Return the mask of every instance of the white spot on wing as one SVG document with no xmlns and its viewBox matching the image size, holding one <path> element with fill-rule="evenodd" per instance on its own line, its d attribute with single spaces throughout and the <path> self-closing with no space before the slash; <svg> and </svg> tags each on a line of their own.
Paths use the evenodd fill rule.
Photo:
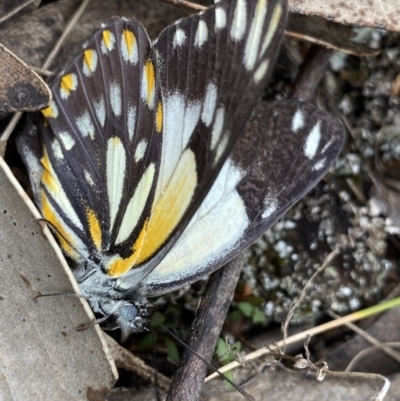
<svg viewBox="0 0 400 401">
<path fill-rule="evenodd" d="M 185 43 L 186 39 L 186 34 L 182 29 L 178 28 L 177 27 L 173 40 L 173 48 L 175 48 L 181 46 Z"/>
<path fill-rule="evenodd" d="M 282 12 L 282 6 L 279 4 L 277 4 L 272 14 L 272 16 L 269 22 L 268 29 L 261 49 L 260 56 L 261 57 L 263 56 L 270 44 L 272 39 L 273 38 L 281 20 Z"/>
<path fill-rule="evenodd" d="M 262 214 L 262 218 L 265 219 L 269 217 L 277 210 L 278 206 L 276 199 L 271 198 L 267 198 L 264 203 L 265 204 L 265 208 Z"/>
<path fill-rule="evenodd" d="M 211 83 L 207 86 L 206 93 L 201 118 L 205 125 L 209 127 L 211 125 L 213 118 L 216 106 L 217 96 L 217 87 L 212 83 Z"/>
<path fill-rule="evenodd" d="M 315 157 L 321 138 L 321 134 L 320 127 L 321 124 L 319 120 L 318 123 L 313 127 L 306 140 L 306 142 L 304 146 L 304 153 L 307 158 L 311 159 Z"/>
<path fill-rule="evenodd" d="M 85 169 L 84 170 L 84 175 L 87 182 L 90 186 L 94 188 L 95 184 L 93 179 L 90 173 Z"/>
<path fill-rule="evenodd" d="M 267 12 L 267 7 L 266 0 L 259 0 L 256 7 L 253 19 L 251 23 L 250 31 L 247 37 L 244 55 L 244 63 L 247 70 L 251 71 L 254 67 L 259 55 L 259 51 L 261 36 L 265 19 Z"/>
<path fill-rule="evenodd" d="M 126 153 L 121 140 L 116 137 L 111 137 L 107 143 L 106 163 L 107 183 L 107 191 L 109 203 L 110 217 L 110 231 L 111 233 L 123 194 L 124 180 L 126 173 Z"/>
<path fill-rule="evenodd" d="M 64 159 L 64 155 L 60 144 L 59 141 L 55 138 L 54 137 L 51 143 L 52 153 L 58 160 L 60 160 Z"/>
<path fill-rule="evenodd" d="M 153 182 L 155 174 L 155 168 L 154 164 L 150 164 L 145 172 L 142 176 L 133 196 L 129 202 L 121 223 L 115 243 L 118 244 L 123 242 L 129 238 L 136 226 L 144 210 Z"/>
<path fill-rule="evenodd" d="M 234 15 L 233 21 L 231 27 L 230 33 L 232 40 L 236 41 L 240 41 L 243 37 L 245 33 L 246 29 L 247 21 L 247 7 L 246 0 L 237 0 Z"/>
<path fill-rule="evenodd" d="M 226 27 L 227 22 L 227 18 L 225 9 L 221 7 L 217 7 L 215 10 L 215 31 L 217 32 L 222 29 Z"/>
<path fill-rule="evenodd" d="M 157 185 L 157 194 L 156 198 L 168 182 L 178 162 L 180 155 L 186 147 L 189 140 L 195 128 L 200 116 L 201 106 L 201 102 L 190 102 L 186 104 L 186 99 L 180 92 L 175 92 L 165 96 L 164 105 L 165 110 L 164 115 L 163 143 L 160 174 L 159 174 L 161 185 Z"/>
<path fill-rule="evenodd" d="M 217 163 L 220 159 L 226 148 L 228 144 L 230 135 L 225 135 L 222 140 L 219 144 L 217 148 L 215 159 L 214 163 Z"/>
<path fill-rule="evenodd" d="M 259 83 L 265 76 L 268 70 L 269 65 L 269 61 L 270 60 L 266 59 L 259 65 L 255 73 L 254 74 L 254 81 L 257 83 Z"/>
<path fill-rule="evenodd" d="M 133 138 L 133 137 L 136 127 L 136 107 L 130 106 L 128 107 L 127 122 L 129 138 L 131 141 Z"/>
<path fill-rule="evenodd" d="M 71 150 L 74 145 L 75 145 L 75 141 L 70 134 L 67 131 L 63 131 L 58 133 L 58 136 L 61 142 L 66 150 Z"/>
<path fill-rule="evenodd" d="M 208 29 L 206 24 L 205 21 L 201 20 L 200 20 L 198 24 L 194 42 L 195 47 L 199 48 L 207 41 L 208 35 Z"/>
<path fill-rule="evenodd" d="M 221 136 L 224 124 L 225 113 L 225 109 L 222 105 L 217 111 L 213 127 L 211 141 L 211 149 L 214 150 Z"/>
<path fill-rule="evenodd" d="M 103 96 L 102 95 L 100 99 L 98 102 L 94 101 L 94 105 L 95 111 L 96 116 L 101 126 L 104 127 L 106 115 L 105 104 Z"/>
<path fill-rule="evenodd" d="M 291 130 L 296 133 L 298 130 L 303 128 L 305 123 L 304 119 L 304 115 L 301 110 L 297 110 L 292 120 Z"/>
<path fill-rule="evenodd" d="M 147 148 L 147 142 L 143 139 L 142 139 L 137 146 L 135 151 L 134 158 L 136 162 L 138 162 L 143 159 L 145 153 Z"/>
<path fill-rule="evenodd" d="M 321 170 L 322 169 L 323 169 L 326 164 L 326 158 L 324 158 L 315 163 L 313 167 L 312 166 L 312 170 L 317 171 Z"/>
<path fill-rule="evenodd" d="M 110 82 L 110 95 L 109 93 L 110 99 L 111 107 L 116 117 L 120 117 L 121 116 L 122 108 L 121 89 L 119 84 L 115 82 Z"/>
<path fill-rule="evenodd" d="M 93 141 L 95 133 L 94 127 L 89 114 L 86 110 L 82 115 L 76 118 L 76 123 L 79 130 L 83 137 L 87 137 L 88 135 Z"/>
</svg>

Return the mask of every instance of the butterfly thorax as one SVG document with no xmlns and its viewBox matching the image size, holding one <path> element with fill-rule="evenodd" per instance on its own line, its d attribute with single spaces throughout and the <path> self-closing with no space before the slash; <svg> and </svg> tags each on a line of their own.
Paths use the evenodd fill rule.
<svg viewBox="0 0 400 401">
<path fill-rule="evenodd" d="M 129 334 L 146 330 L 148 317 L 148 308 L 150 305 L 145 297 L 138 295 L 138 292 L 124 289 L 118 286 L 118 279 L 112 278 L 103 273 L 101 266 L 94 266 L 92 262 L 85 261 L 78 266 L 73 272 L 76 279 L 79 285 L 83 296 L 87 299 L 95 313 L 101 315 L 101 320 L 106 319 L 108 329 L 121 328 L 122 338 L 126 338 Z"/>
</svg>

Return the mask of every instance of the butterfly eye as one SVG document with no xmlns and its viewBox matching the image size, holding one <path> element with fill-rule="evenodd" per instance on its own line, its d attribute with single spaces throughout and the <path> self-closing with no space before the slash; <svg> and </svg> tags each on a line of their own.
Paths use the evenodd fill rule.
<svg viewBox="0 0 400 401">
<path fill-rule="evenodd" d="M 126 320 L 130 322 L 134 321 L 138 315 L 140 313 L 139 312 L 138 308 L 134 305 L 130 303 L 126 303 L 120 307 L 120 316 Z"/>
</svg>

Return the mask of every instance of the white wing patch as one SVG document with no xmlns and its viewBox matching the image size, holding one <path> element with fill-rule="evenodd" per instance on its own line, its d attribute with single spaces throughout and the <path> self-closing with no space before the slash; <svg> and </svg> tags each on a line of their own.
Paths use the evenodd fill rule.
<svg viewBox="0 0 400 401">
<path fill-rule="evenodd" d="M 260 57 L 262 57 L 269 46 L 271 42 L 272 38 L 273 38 L 281 20 L 282 14 L 282 7 L 279 3 L 275 7 L 271 20 L 269 22 L 268 31 L 265 37 L 260 54 Z"/>
<path fill-rule="evenodd" d="M 147 149 L 147 141 L 146 141 L 143 139 L 142 139 L 137 146 L 135 151 L 134 158 L 136 163 L 137 163 L 142 160 L 144 156 Z"/>
<path fill-rule="evenodd" d="M 71 150 L 75 144 L 75 141 L 70 134 L 66 131 L 62 131 L 61 133 L 60 131 L 58 135 L 61 142 L 66 150 Z"/>
<path fill-rule="evenodd" d="M 127 120 L 127 125 L 129 137 L 130 141 L 131 139 L 132 141 L 136 126 L 136 107 L 130 106 L 128 107 Z"/>
<path fill-rule="evenodd" d="M 312 168 L 312 170 L 317 171 L 321 170 L 325 166 L 326 162 L 326 158 L 324 158 L 320 160 L 316 163 L 314 165 Z"/>
<path fill-rule="evenodd" d="M 264 204 L 265 204 L 265 208 L 262 214 L 262 218 L 265 219 L 271 216 L 278 208 L 278 204 L 276 200 L 276 199 L 268 197 L 267 199 L 266 197 Z"/>
<path fill-rule="evenodd" d="M 296 133 L 298 130 L 303 128 L 305 123 L 304 119 L 304 115 L 301 110 L 297 110 L 292 120 L 291 130 Z"/>
<path fill-rule="evenodd" d="M 221 30 L 226 27 L 227 23 L 227 19 L 226 12 L 223 8 L 219 7 L 218 6 L 215 10 L 215 30 L 217 33 L 220 29 Z"/>
<path fill-rule="evenodd" d="M 178 28 L 177 27 L 173 40 L 173 48 L 179 47 L 183 45 L 184 45 L 185 42 L 187 37 L 186 38 L 186 34 L 182 29 Z"/>
<path fill-rule="evenodd" d="M 110 82 L 110 99 L 111 107 L 116 117 L 120 117 L 122 112 L 122 107 L 121 90 L 120 85 L 116 82 Z"/>
<path fill-rule="evenodd" d="M 109 203 L 110 215 L 110 230 L 112 230 L 122 197 L 124 180 L 126 172 L 126 153 L 124 147 L 120 138 L 112 137 L 107 142 L 106 166 L 107 184 L 107 191 Z"/>
<path fill-rule="evenodd" d="M 213 127 L 211 141 L 211 149 L 214 150 L 221 136 L 224 125 L 225 115 L 225 108 L 222 106 L 218 108 L 216 115 L 215 121 Z"/>
<path fill-rule="evenodd" d="M 203 109 L 201 117 L 204 124 L 208 127 L 211 125 L 213 118 L 216 106 L 217 96 L 217 88 L 215 84 L 213 83 L 209 83 L 206 90 L 206 94 L 204 102 Z"/>
<path fill-rule="evenodd" d="M 321 124 L 319 120 L 318 122 L 313 128 L 307 137 L 304 147 L 304 153 L 307 158 L 310 159 L 314 158 L 316 154 L 321 138 L 321 132 L 320 128 Z"/>
<path fill-rule="evenodd" d="M 259 65 L 255 73 L 254 74 L 254 81 L 257 83 L 262 80 L 267 72 L 269 65 L 269 61 L 270 60 L 266 59 Z"/>
<path fill-rule="evenodd" d="M 87 137 L 88 135 L 93 141 L 95 134 L 95 130 L 89 114 L 86 110 L 82 115 L 76 118 L 76 124 L 79 130 L 83 137 Z"/>
<path fill-rule="evenodd" d="M 61 146 L 59 142 L 56 138 L 52 138 L 54 139 L 51 142 L 51 144 L 52 152 L 57 159 L 60 160 L 64 159 L 64 155 Z"/>
<path fill-rule="evenodd" d="M 200 117 L 201 106 L 200 102 L 191 102 L 186 105 L 186 100 L 182 94 L 175 92 L 166 96 L 164 102 L 164 119 L 163 138 L 162 159 L 160 169 L 159 179 L 162 180 L 161 186 L 157 186 L 157 192 L 165 187 L 173 173 L 175 168 L 184 149 L 187 145 L 189 140 Z M 183 135 L 179 137 L 179 132 Z M 159 197 L 156 194 L 156 199 Z"/>
<path fill-rule="evenodd" d="M 201 20 L 200 20 L 198 24 L 194 42 L 195 47 L 199 48 L 207 41 L 208 37 L 208 29 L 206 24 L 205 21 Z"/>
<path fill-rule="evenodd" d="M 231 26 L 230 35 L 233 41 L 240 41 L 243 37 L 246 29 L 247 21 L 247 5 L 245 0 L 237 0 L 234 15 L 233 21 Z"/>
<path fill-rule="evenodd" d="M 102 95 L 100 99 L 98 102 L 94 101 L 95 113 L 98 120 L 101 126 L 104 127 L 106 115 L 105 104 L 103 96 Z"/>
<path fill-rule="evenodd" d="M 243 235 L 249 223 L 244 204 L 240 196 L 234 189 L 241 177 L 240 171 L 228 160 L 224 165 L 210 191 L 180 238 L 153 272 L 145 280 L 150 283 L 160 283 L 171 282 L 189 276 L 224 256 Z M 220 224 L 215 224 L 216 220 Z"/>
<path fill-rule="evenodd" d="M 244 64 L 247 70 L 249 71 L 253 69 L 258 58 L 262 31 L 265 20 L 267 13 L 267 9 L 266 0 L 259 0 L 257 4 L 250 30 L 249 34 L 247 37 L 246 45 L 244 55 Z"/>
<path fill-rule="evenodd" d="M 119 244 L 127 240 L 136 226 L 141 216 L 149 195 L 155 175 L 155 166 L 152 162 L 148 167 L 146 171 L 142 176 L 133 196 L 129 202 L 121 223 L 115 243 Z"/>
</svg>

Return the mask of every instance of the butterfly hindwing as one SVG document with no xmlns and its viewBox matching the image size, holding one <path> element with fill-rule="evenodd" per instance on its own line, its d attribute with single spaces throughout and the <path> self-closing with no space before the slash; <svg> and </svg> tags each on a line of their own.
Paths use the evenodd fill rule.
<svg viewBox="0 0 400 401">
<path fill-rule="evenodd" d="M 236 255 L 264 232 L 284 214 L 286 210 L 311 189 L 326 172 L 339 152 L 343 141 L 343 127 L 337 119 L 309 104 L 294 100 L 286 100 L 275 105 L 264 102 L 259 103 L 252 118 L 248 123 L 210 191 L 185 231 L 156 269 L 143 282 L 141 292 L 146 296 L 159 295 L 181 287 L 184 283 L 193 282 L 222 266 Z"/>
</svg>

